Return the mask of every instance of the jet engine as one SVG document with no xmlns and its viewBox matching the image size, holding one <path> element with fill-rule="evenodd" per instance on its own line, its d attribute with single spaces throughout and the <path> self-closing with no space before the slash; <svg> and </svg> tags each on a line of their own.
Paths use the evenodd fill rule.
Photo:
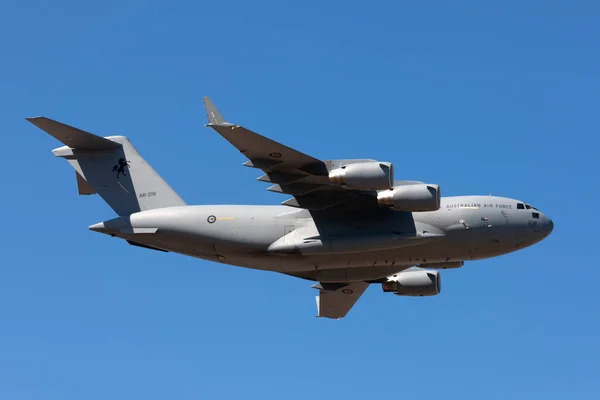
<svg viewBox="0 0 600 400">
<path fill-rule="evenodd" d="M 441 197 L 439 185 L 433 184 L 413 184 L 411 185 L 404 185 L 395 187 L 392 189 L 378 192 L 377 197 L 377 204 L 388 207 L 398 210 L 414 212 L 435 211 L 440 208 L 440 197 Z"/>
<path fill-rule="evenodd" d="M 365 162 L 361 163 L 349 164 L 333 170 L 329 174 L 329 181 L 339 184 L 348 189 L 367 190 L 384 190 L 393 188 L 393 165 L 388 162 Z"/>
<path fill-rule="evenodd" d="M 395 292 L 394 294 L 402 296 L 429 296 L 438 295 L 441 291 L 441 277 L 438 271 L 419 270 L 417 271 L 408 271 L 399 273 L 392 277 L 391 276 L 387 282 L 382 283 L 382 288 L 384 292 Z"/>
</svg>

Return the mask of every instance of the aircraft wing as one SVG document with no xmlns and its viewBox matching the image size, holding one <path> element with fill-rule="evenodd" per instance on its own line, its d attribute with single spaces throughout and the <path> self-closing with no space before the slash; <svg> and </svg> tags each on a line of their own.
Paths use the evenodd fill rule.
<svg viewBox="0 0 600 400">
<path fill-rule="evenodd" d="M 250 160 L 242 165 L 260 169 L 266 174 L 258 178 L 259 181 L 268 182 L 274 184 L 266 190 L 291 195 L 295 197 L 281 203 L 288 206 L 311 209 L 324 209 L 342 203 L 353 206 L 361 206 L 370 205 L 376 207 L 376 191 L 365 191 L 347 190 L 338 185 L 332 184 L 329 180 L 329 171 L 342 165 L 375 160 L 320 160 L 272 140 L 241 126 L 226 122 L 223 117 L 208 97 L 203 97 L 209 123 L 207 124 L 227 140 Z"/>
<path fill-rule="evenodd" d="M 370 284 L 366 282 L 354 282 L 352 283 L 319 283 L 311 287 L 319 289 L 319 294 L 316 298 L 317 306 L 317 317 L 323 317 L 335 319 L 341 319 L 347 314 Z"/>
</svg>

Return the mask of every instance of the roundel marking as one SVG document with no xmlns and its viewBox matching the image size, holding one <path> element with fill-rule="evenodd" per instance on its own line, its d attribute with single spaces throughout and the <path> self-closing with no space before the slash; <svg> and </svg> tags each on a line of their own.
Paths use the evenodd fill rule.
<svg viewBox="0 0 600 400">
<path fill-rule="evenodd" d="M 210 215 L 207 219 L 207 222 L 211 224 L 215 222 L 216 221 L 216 217 L 214 215 Z"/>
<path fill-rule="evenodd" d="M 351 289 L 344 289 L 343 288 L 342 293 L 347 294 L 352 294 L 354 291 Z"/>
<path fill-rule="evenodd" d="M 272 152 L 268 155 L 273 158 L 278 158 L 282 157 L 282 154 L 278 152 Z"/>
</svg>

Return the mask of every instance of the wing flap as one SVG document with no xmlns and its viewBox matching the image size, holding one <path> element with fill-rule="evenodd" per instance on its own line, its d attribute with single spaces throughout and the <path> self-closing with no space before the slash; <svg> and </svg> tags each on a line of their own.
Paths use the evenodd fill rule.
<svg viewBox="0 0 600 400">
<path fill-rule="evenodd" d="M 342 203 L 348 199 L 336 197 L 322 196 L 307 194 L 308 195 L 296 196 L 284 201 L 280 204 L 284 205 L 297 208 L 301 208 L 311 210 L 321 210 L 326 209 L 335 205 Z"/>
<path fill-rule="evenodd" d="M 289 184 L 297 181 L 310 175 L 297 173 L 275 172 L 271 172 L 260 177 L 256 179 L 263 182 L 278 184 Z"/>
<path fill-rule="evenodd" d="M 244 162 L 242 165 L 247 167 L 260 169 L 266 172 L 271 170 L 284 163 L 278 161 L 265 159 L 255 159 L 253 160 Z"/>
<path fill-rule="evenodd" d="M 301 183 L 294 183 L 288 185 L 280 184 L 274 185 L 266 189 L 269 191 L 288 194 L 296 196 L 297 195 L 305 195 L 323 186 L 319 184 Z"/>
</svg>

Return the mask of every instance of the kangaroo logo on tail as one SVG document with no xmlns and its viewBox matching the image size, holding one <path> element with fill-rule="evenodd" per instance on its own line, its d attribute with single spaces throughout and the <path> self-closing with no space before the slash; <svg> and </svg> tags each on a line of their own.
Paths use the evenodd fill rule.
<svg viewBox="0 0 600 400">
<path fill-rule="evenodd" d="M 129 161 L 127 161 L 123 158 L 118 159 L 118 164 L 114 165 L 112 171 L 113 172 L 117 172 L 117 179 L 119 179 L 119 175 L 127 176 L 125 172 L 125 168 L 129 168 Z"/>
</svg>

